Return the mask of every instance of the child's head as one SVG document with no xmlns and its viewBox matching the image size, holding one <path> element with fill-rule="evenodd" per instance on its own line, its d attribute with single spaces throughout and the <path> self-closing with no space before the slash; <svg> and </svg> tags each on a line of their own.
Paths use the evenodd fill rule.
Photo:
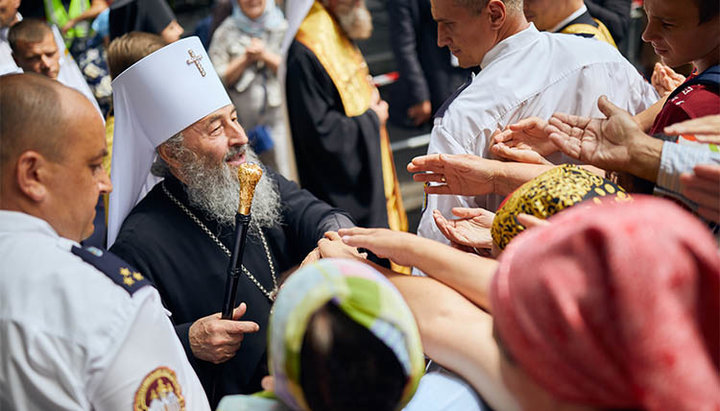
<svg viewBox="0 0 720 411">
<path fill-rule="evenodd" d="M 718 64 L 720 48 L 720 24 L 719 13 L 720 3 L 716 0 L 645 0 L 644 5 L 648 19 L 648 23 L 643 35 L 643 40 L 652 44 L 656 52 L 668 66 L 675 67 L 692 62 L 701 71 L 712 65 Z"/>
<path fill-rule="evenodd" d="M 305 267 L 292 275 L 281 289 L 271 315 L 269 330 L 269 352 L 271 373 L 275 378 L 275 394 L 286 404 L 294 409 L 321 411 L 326 410 L 399 410 L 413 395 L 424 367 L 424 359 L 418 331 L 411 312 L 398 292 L 389 281 L 369 266 L 356 261 L 327 259 Z"/>
</svg>

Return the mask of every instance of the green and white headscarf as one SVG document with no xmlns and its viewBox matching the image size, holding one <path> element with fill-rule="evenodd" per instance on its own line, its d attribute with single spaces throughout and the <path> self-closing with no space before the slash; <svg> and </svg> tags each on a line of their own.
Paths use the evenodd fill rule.
<svg viewBox="0 0 720 411">
<path fill-rule="evenodd" d="M 419 333 L 412 313 L 395 287 L 383 276 L 370 266 L 356 261 L 337 259 L 324 259 L 299 270 L 290 277 L 279 292 L 270 317 L 269 328 L 269 360 L 271 373 L 275 380 L 275 395 L 287 405 L 296 410 L 309 410 L 300 383 L 301 350 L 303 339 L 309 320 L 316 311 L 328 302 L 332 302 L 354 321 L 364 326 L 394 352 L 407 377 L 407 381 L 398 410 L 404 407 L 414 394 L 424 370 L 424 358 Z"/>
</svg>

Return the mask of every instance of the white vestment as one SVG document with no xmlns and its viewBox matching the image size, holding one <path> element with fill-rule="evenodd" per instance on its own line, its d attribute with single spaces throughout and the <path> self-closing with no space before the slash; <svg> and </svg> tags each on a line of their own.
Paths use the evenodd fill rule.
<svg viewBox="0 0 720 411">
<path fill-rule="evenodd" d="M 481 63 L 482 70 L 462 92 L 435 118 L 427 153 L 472 154 L 488 158 L 491 137 L 495 130 L 532 116 L 548 119 L 556 112 L 593 117 L 603 117 L 596 104 L 600 95 L 607 95 L 614 104 L 634 114 L 647 108 L 659 99 L 656 92 L 618 51 L 604 42 L 571 35 L 540 32 L 532 24 L 528 28 L 500 42 L 487 53 Z M 439 209 L 446 218 L 454 218 L 450 210 L 454 207 L 482 207 L 494 212 L 502 200 L 498 194 L 473 197 L 442 195 L 428 195 L 427 204 L 418 227 L 418 235 L 447 243 L 448 241 L 437 228 L 432 217 L 432 209 Z M 548 160 L 558 163 L 569 162 L 568 158 L 554 154 Z"/>
</svg>

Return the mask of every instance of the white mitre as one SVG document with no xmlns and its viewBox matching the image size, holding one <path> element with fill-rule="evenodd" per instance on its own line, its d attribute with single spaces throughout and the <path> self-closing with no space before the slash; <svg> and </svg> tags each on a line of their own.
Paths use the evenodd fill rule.
<svg viewBox="0 0 720 411">
<path fill-rule="evenodd" d="M 174 135 L 213 112 L 232 103 L 203 46 L 197 37 L 190 37 L 168 45 L 137 62 L 118 76 L 112 83 L 115 119 L 112 155 L 111 178 L 113 186 L 109 201 L 108 226 L 108 247 L 113 244 L 124 220 L 135 205 L 159 179 L 151 176 L 150 171 L 157 147 Z"/>
</svg>

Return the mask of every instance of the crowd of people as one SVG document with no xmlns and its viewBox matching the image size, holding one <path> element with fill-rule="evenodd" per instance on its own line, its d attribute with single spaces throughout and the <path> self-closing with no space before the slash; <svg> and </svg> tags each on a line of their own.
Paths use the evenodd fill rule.
<svg viewBox="0 0 720 411">
<path fill-rule="evenodd" d="M 372 17 L 363 0 L 218 0 L 194 36 L 186 34 L 166 0 L 45 0 L 41 16 L 22 18 L 19 0 L 0 0 L 0 409 L 267 410 L 720 410 L 720 4 L 715 0 L 409 0 L 388 0 L 392 39 L 403 97 L 388 104 L 380 95 L 357 42 L 373 35 Z M 406 169 L 424 186 L 425 202 L 416 234 L 409 231 L 386 126 L 393 115 L 409 126 L 432 126 L 427 154 L 412 159 Z M 658 58 L 648 81 L 621 51 L 628 42 L 631 6 L 647 16 L 642 37 Z M 235 238 L 245 183 L 238 172 L 247 162 L 259 165 L 263 172 L 252 196 L 246 241 Z M 231 274 L 239 276 L 235 305 L 220 312 Z M 231 264 L 239 243 L 244 253 L 237 271 Z"/>
</svg>

